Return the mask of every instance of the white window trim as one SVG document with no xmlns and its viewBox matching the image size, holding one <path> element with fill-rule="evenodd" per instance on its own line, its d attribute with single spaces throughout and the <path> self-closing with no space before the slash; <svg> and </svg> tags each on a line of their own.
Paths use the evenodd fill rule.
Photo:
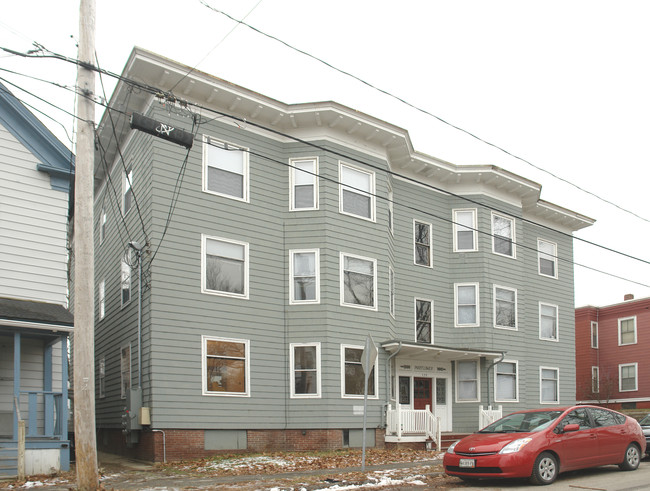
<svg viewBox="0 0 650 491">
<path fill-rule="evenodd" d="M 374 311 L 378 311 L 377 279 L 378 275 L 377 268 L 377 260 L 375 259 L 348 253 L 340 252 L 339 268 L 340 278 L 340 305 L 346 307 L 357 308 Z M 344 276 L 344 257 L 351 257 L 362 260 L 368 261 L 373 263 L 373 305 L 369 306 L 356 304 L 345 303 L 344 300 L 345 293 Z"/>
<path fill-rule="evenodd" d="M 238 201 L 249 203 L 250 169 L 249 148 L 238 145 L 231 142 L 216 138 L 203 134 L 202 161 L 202 191 L 206 193 Z M 243 163 L 243 197 L 239 197 L 214 191 L 208 189 L 208 146 L 212 143 L 222 144 L 224 148 L 226 147 L 232 147 L 242 151 Z"/>
<path fill-rule="evenodd" d="M 201 293 L 212 295 L 228 297 L 234 298 L 249 299 L 249 243 L 215 236 L 203 234 L 201 236 Z M 215 240 L 243 246 L 244 248 L 244 293 L 242 294 L 232 293 L 206 289 L 206 248 L 207 240 Z"/>
<path fill-rule="evenodd" d="M 131 249 L 129 249 L 122 258 L 120 265 L 120 295 L 121 307 L 122 309 L 130 304 L 132 299 L 133 292 L 132 270 L 130 260 L 131 262 Z M 125 266 L 128 271 L 129 299 L 127 302 L 124 302 L 124 297 L 123 293 L 125 281 L 123 277 L 125 268 Z"/>
<path fill-rule="evenodd" d="M 545 239 L 539 238 L 537 240 L 537 256 L 538 274 L 545 277 L 550 278 L 557 279 L 559 270 L 558 251 L 558 247 L 557 243 Z M 550 275 L 546 274 L 541 271 L 541 265 L 540 261 L 541 257 L 541 254 L 547 254 L 540 251 L 540 242 L 551 244 L 555 247 L 555 253 L 553 257 L 554 267 L 554 275 Z"/>
<path fill-rule="evenodd" d="M 307 399 L 321 398 L 321 342 L 313 342 L 311 343 L 290 343 L 290 368 L 291 378 L 290 397 L 298 399 Z M 316 394 L 295 394 L 295 347 L 316 347 L 316 361 L 317 383 Z"/>
<path fill-rule="evenodd" d="M 393 266 L 389 264 L 389 312 L 391 316 L 395 320 L 395 313 L 396 309 L 395 302 L 395 274 Z"/>
<path fill-rule="evenodd" d="M 318 182 L 319 164 L 318 157 L 305 157 L 303 158 L 293 158 L 289 159 L 290 177 L 290 205 L 289 207 L 290 211 L 302 211 L 319 210 L 319 180 Z M 297 169 L 294 165 L 299 162 L 313 162 L 313 172 L 314 200 L 312 207 L 298 208 L 295 207 L 295 177 L 297 172 L 304 173 L 304 171 Z"/>
<path fill-rule="evenodd" d="M 597 394 L 600 392 L 599 389 L 599 367 L 597 366 L 592 366 L 591 371 L 591 381 L 592 379 L 591 388 L 592 393 Z M 595 386 L 595 391 L 594 388 L 594 384 Z"/>
<path fill-rule="evenodd" d="M 619 392 L 631 392 L 638 391 L 638 363 L 633 363 L 618 364 L 619 386 Z M 622 367 L 634 367 L 635 385 L 634 389 L 622 389 Z"/>
<path fill-rule="evenodd" d="M 516 259 L 516 222 L 514 218 L 500 213 L 492 212 L 491 216 L 492 248 L 492 252 L 500 256 L 505 257 L 512 259 Z M 495 217 L 498 217 L 507 220 L 511 222 L 512 237 L 510 237 L 512 244 L 512 255 L 509 255 L 498 252 L 495 249 L 495 238 L 497 237 L 494 228 L 494 221 Z"/>
<path fill-rule="evenodd" d="M 432 299 L 417 297 L 415 297 L 413 306 L 414 318 L 414 323 L 413 327 L 414 331 L 414 338 L 415 342 L 419 342 L 417 340 L 417 302 L 420 301 L 425 302 L 429 302 L 431 307 L 430 309 L 431 313 L 431 340 L 430 344 L 434 344 L 434 302 Z"/>
<path fill-rule="evenodd" d="M 105 357 L 103 356 L 99 359 L 98 368 L 98 398 L 106 398 L 105 388 L 106 374 L 106 370 Z"/>
<path fill-rule="evenodd" d="M 455 402 L 460 404 L 465 403 L 475 403 L 481 401 L 481 390 L 480 367 L 480 360 L 476 359 L 469 359 L 467 360 L 457 360 L 455 368 L 455 383 L 456 387 L 455 394 Z M 476 362 L 476 380 L 475 378 L 477 384 L 476 389 L 476 399 L 459 399 L 460 390 L 459 389 L 460 379 L 459 372 L 460 374 L 459 365 L 462 362 Z"/>
<path fill-rule="evenodd" d="M 432 224 L 430 223 L 415 219 L 413 221 L 413 264 L 418 267 L 433 268 L 433 245 L 432 228 Z M 429 243 L 428 245 L 429 249 L 428 258 L 428 265 L 418 264 L 417 261 L 416 233 L 416 224 L 420 224 L 428 227 L 429 231 L 428 235 L 429 239 Z"/>
<path fill-rule="evenodd" d="M 514 331 L 518 331 L 518 294 L 517 289 L 494 284 L 493 287 L 493 324 L 494 328 Z M 496 290 L 499 289 L 506 290 L 514 292 L 514 305 L 515 325 L 514 327 L 497 325 L 497 310 L 496 306 L 497 300 Z"/>
<path fill-rule="evenodd" d="M 99 320 L 105 319 L 106 311 L 105 309 L 106 305 L 105 284 L 106 285 L 105 279 L 102 279 L 99 285 Z"/>
<path fill-rule="evenodd" d="M 518 360 L 509 360 L 505 359 L 498 363 L 509 363 L 515 365 L 515 375 L 514 373 L 515 381 L 515 387 L 516 397 L 513 399 L 499 399 L 498 397 L 497 380 L 498 382 L 497 372 L 497 368 L 498 364 L 494 366 L 494 402 L 519 402 L 519 369 Z M 503 374 L 506 375 L 511 375 L 509 374 Z"/>
<path fill-rule="evenodd" d="M 555 304 L 551 304 L 543 302 L 539 302 L 538 315 L 538 323 L 539 329 L 538 334 L 540 340 L 552 342 L 559 342 L 560 335 L 559 314 L 559 306 Z M 542 337 L 542 306 L 553 307 L 555 311 L 556 338 L 548 338 Z"/>
<path fill-rule="evenodd" d="M 461 327 L 480 327 L 480 290 L 478 282 L 469 282 L 467 283 L 454 283 L 454 326 L 458 328 Z M 475 293 L 476 309 L 476 322 L 468 324 L 460 324 L 458 320 L 458 287 L 462 286 L 474 286 L 476 294 Z"/>
<path fill-rule="evenodd" d="M 478 232 L 477 221 L 477 209 L 473 208 L 464 208 L 462 209 L 453 209 L 452 212 L 453 234 L 453 252 L 474 252 L 478 251 L 478 240 L 477 236 Z M 459 225 L 460 225 L 457 216 L 458 212 L 472 212 L 472 216 L 473 222 L 472 226 L 473 242 L 473 249 L 459 249 L 458 246 L 457 234 Z"/>
<path fill-rule="evenodd" d="M 599 347 L 599 341 L 598 322 L 594 321 L 591 321 L 590 339 L 591 347 L 591 348 L 598 349 Z M 594 341 L 594 332 L 595 334 L 595 344 Z"/>
<path fill-rule="evenodd" d="M 103 244 L 105 237 L 107 221 L 107 216 L 106 211 L 103 207 L 101 210 L 99 228 L 99 245 Z"/>
<path fill-rule="evenodd" d="M 306 249 L 290 250 L 289 267 L 289 281 L 290 305 L 320 304 L 320 251 L 319 247 L 314 249 Z M 299 253 L 313 253 L 315 256 L 315 299 L 311 300 L 295 300 L 294 297 L 294 256 Z"/>
<path fill-rule="evenodd" d="M 341 344 L 340 352 L 341 368 L 341 398 L 346 399 L 364 399 L 364 394 L 359 395 L 347 394 L 345 392 L 345 348 L 357 349 L 362 351 L 366 348 L 364 346 L 345 344 Z M 378 361 L 379 357 L 377 357 L 373 365 L 375 375 L 374 380 L 374 395 L 368 395 L 368 399 L 379 399 L 378 382 Z"/>
<path fill-rule="evenodd" d="M 250 397 L 251 388 L 250 387 L 250 341 L 245 339 L 237 339 L 214 336 L 202 335 L 201 338 L 201 370 L 201 390 L 203 396 L 226 397 Z M 246 356 L 245 367 L 246 375 L 245 377 L 246 391 L 241 393 L 237 392 L 222 392 L 208 391 L 206 378 L 207 372 L 207 341 L 219 341 L 245 344 L 245 358 Z"/>
<path fill-rule="evenodd" d="M 394 194 L 389 182 L 388 193 L 388 208 L 389 212 L 388 227 L 392 237 L 394 235 Z"/>
<path fill-rule="evenodd" d="M 127 190 L 131 189 L 132 202 L 134 192 L 133 189 L 133 170 L 131 166 L 128 171 L 123 169 L 122 174 L 122 183 L 121 206 L 121 211 L 123 216 L 126 216 L 133 207 L 134 203 L 133 201 L 129 210 L 125 210 L 125 199 Z"/>
<path fill-rule="evenodd" d="M 376 196 L 375 173 L 371 171 L 339 161 L 339 212 L 342 214 L 368 221 L 375 222 L 376 220 Z M 343 190 L 346 188 L 358 194 L 368 195 L 370 199 L 370 218 L 343 211 Z M 370 183 L 370 191 L 368 192 L 362 191 L 350 186 L 345 185 L 342 180 L 342 168 L 345 167 L 368 175 Z"/>
<path fill-rule="evenodd" d="M 539 392 L 540 404 L 549 405 L 558 405 L 560 402 L 560 372 L 558 367 L 539 366 Z M 555 371 L 556 375 L 556 401 L 543 401 L 542 388 L 542 374 L 543 370 L 551 370 Z"/>
<path fill-rule="evenodd" d="M 124 349 L 128 348 L 129 352 L 128 367 L 129 389 L 132 388 L 133 375 L 132 370 L 132 348 L 130 343 L 127 343 L 120 346 L 120 391 L 121 399 L 126 399 L 127 395 L 124 388 L 124 371 L 122 365 L 122 356 Z"/>
<path fill-rule="evenodd" d="M 638 340 L 637 333 L 637 320 L 636 316 L 631 316 L 629 317 L 621 318 L 617 319 L 618 333 L 618 345 L 623 346 L 636 345 Z M 622 321 L 626 321 L 629 320 L 634 320 L 634 341 L 630 343 L 622 343 L 622 338 L 621 325 Z"/>
</svg>

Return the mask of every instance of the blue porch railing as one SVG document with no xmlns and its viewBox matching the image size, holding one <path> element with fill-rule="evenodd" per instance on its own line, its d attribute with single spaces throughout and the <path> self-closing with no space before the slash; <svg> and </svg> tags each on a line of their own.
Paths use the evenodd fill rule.
<svg viewBox="0 0 650 491">
<path fill-rule="evenodd" d="M 67 434 L 64 435 L 64 414 L 67 409 L 63 403 L 63 396 L 61 392 L 45 391 L 20 391 L 21 395 L 26 394 L 28 407 L 27 405 L 26 438 L 55 438 L 67 440 Z M 14 436 L 17 436 L 17 415 L 14 416 Z"/>
</svg>

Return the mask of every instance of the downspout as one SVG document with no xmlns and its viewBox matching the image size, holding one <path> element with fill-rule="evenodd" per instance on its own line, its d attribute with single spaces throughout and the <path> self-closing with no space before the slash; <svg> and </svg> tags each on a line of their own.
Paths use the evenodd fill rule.
<svg viewBox="0 0 650 491">
<path fill-rule="evenodd" d="M 506 352 L 501 352 L 501 357 L 497 360 L 487 367 L 486 371 L 487 379 L 487 405 L 489 409 L 490 405 L 490 370 L 497 364 L 504 360 Z"/>
<path fill-rule="evenodd" d="M 387 421 L 386 422 L 387 410 L 390 399 L 391 380 L 390 377 L 390 364 L 392 359 L 401 351 L 402 347 L 402 341 L 399 341 L 398 349 L 387 358 L 385 369 L 387 385 L 386 386 L 386 401 L 384 405 L 384 410 L 382 413 L 382 418 L 384 418 L 383 427 L 386 427 Z"/>
</svg>

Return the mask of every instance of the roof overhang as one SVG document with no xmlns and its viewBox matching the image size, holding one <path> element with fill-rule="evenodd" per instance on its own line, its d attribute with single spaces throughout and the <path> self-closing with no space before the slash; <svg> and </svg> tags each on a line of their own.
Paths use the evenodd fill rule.
<svg viewBox="0 0 650 491">
<path fill-rule="evenodd" d="M 435 345 L 394 340 L 383 342 L 380 346 L 390 353 L 408 357 L 415 360 L 442 362 L 469 360 L 483 358 L 490 360 L 496 360 L 502 358 L 506 352 L 489 350 L 483 350 L 472 348 L 464 348 L 446 347 Z"/>
</svg>

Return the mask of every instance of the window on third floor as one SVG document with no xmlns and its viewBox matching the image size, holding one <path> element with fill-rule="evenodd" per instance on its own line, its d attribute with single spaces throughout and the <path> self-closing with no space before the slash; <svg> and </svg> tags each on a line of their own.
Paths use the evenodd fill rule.
<svg viewBox="0 0 650 491">
<path fill-rule="evenodd" d="M 515 257 L 515 223 L 514 219 L 506 216 L 495 213 L 492 213 L 492 235 L 493 253 L 513 258 Z"/>
<path fill-rule="evenodd" d="M 539 275 L 555 278 L 558 278 L 557 261 L 557 244 L 542 239 L 538 239 L 538 271 Z"/>
<path fill-rule="evenodd" d="M 290 210 L 294 211 L 301 210 L 313 210 L 318 209 L 318 158 L 303 158 L 301 159 L 290 159 L 290 185 L 291 189 L 290 204 Z"/>
<path fill-rule="evenodd" d="M 346 214 L 373 221 L 375 220 L 375 174 L 340 162 L 339 167 L 340 197 L 340 212 Z"/>
<path fill-rule="evenodd" d="M 476 209 L 457 209 L 453 211 L 453 246 L 454 252 L 469 252 L 478 250 L 477 231 L 477 220 Z"/>
<path fill-rule="evenodd" d="M 247 149 L 225 142 L 213 139 L 204 135 L 203 144 L 203 191 L 230 198 L 248 202 L 249 174 L 249 155 Z"/>
<path fill-rule="evenodd" d="M 432 228 L 431 224 L 418 221 L 414 221 L 414 263 L 417 265 L 429 267 L 432 265 L 432 234 L 431 232 Z"/>
<path fill-rule="evenodd" d="M 618 319 L 618 336 L 619 346 L 626 345 L 635 344 L 637 343 L 636 324 L 636 317 L 631 317 L 625 318 Z"/>
</svg>

